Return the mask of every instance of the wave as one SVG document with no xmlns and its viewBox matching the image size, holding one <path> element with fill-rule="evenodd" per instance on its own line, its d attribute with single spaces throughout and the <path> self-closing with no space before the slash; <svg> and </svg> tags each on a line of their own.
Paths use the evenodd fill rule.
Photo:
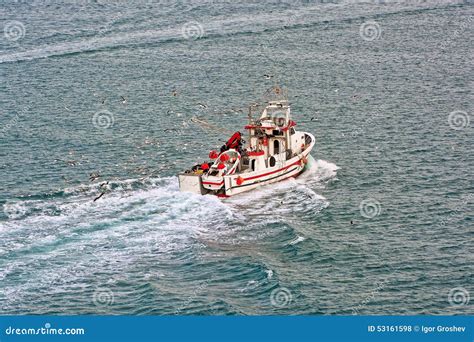
<svg viewBox="0 0 474 342">
<path fill-rule="evenodd" d="M 417 13 L 421 11 L 434 10 L 445 7 L 427 7 L 430 3 L 415 3 L 410 5 L 422 6 L 421 8 L 401 9 L 396 11 L 379 13 L 362 13 L 342 18 L 334 17 L 333 10 L 341 6 L 353 5 L 360 8 L 362 4 L 353 3 L 331 4 L 319 4 L 294 10 L 283 10 L 278 18 L 270 13 L 239 16 L 229 14 L 229 18 L 218 20 L 209 20 L 204 27 L 197 21 L 200 40 L 204 40 L 240 35 L 277 33 L 282 30 L 289 30 L 301 28 L 326 28 L 335 24 L 370 18 L 374 19 L 404 13 Z M 32 60 L 51 57 L 56 57 L 113 50 L 118 49 L 176 42 L 183 42 L 187 40 L 182 31 L 183 26 L 161 28 L 160 30 L 153 29 L 140 31 L 108 32 L 106 36 L 99 30 L 98 36 L 77 41 L 54 43 L 49 45 L 34 47 L 28 50 L 0 55 L 0 63 L 7 63 Z M 321 6 L 329 7 L 328 17 L 321 18 Z M 449 7 L 462 5 L 462 3 L 456 2 L 445 4 Z M 66 37 L 74 39 L 69 33 Z M 401 5 L 396 3 L 390 5 Z"/>
<path fill-rule="evenodd" d="M 330 204 L 324 197 L 317 194 L 311 187 L 316 184 L 321 184 L 336 177 L 338 167 L 334 164 L 319 160 L 313 162 L 309 161 L 314 165 L 298 179 L 292 179 L 275 184 L 261 187 L 257 190 L 241 194 L 226 200 L 221 200 L 211 195 L 205 196 L 179 192 L 177 177 L 119 180 L 102 183 L 85 184 L 65 189 L 48 196 L 38 196 L 34 199 L 22 199 L 10 200 L 3 204 L 3 210 L 8 220 L 0 225 L 0 237 L 13 236 L 22 232 L 28 235 L 28 239 L 24 241 L 25 245 L 38 243 L 43 238 L 51 238 L 50 232 L 54 231 L 57 235 L 74 233 L 83 236 L 101 229 L 106 226 L 121 227 L 141 225 L 156 225 L 163 229 L 179 229 L 184 226 L 201 232 L 211 226 L 219 228 L 237 226 L 245 226 L 248 220 L 252 219 L 254 223 L 287 220 L 296 212 L 300 215 L 314 215 Z M 94 201 L 102 191 L 104 196 Z"/>
<path fill-rule="evenodd" d="M 66 188 L 49 196 L 7 201 L 3 206 L 8 220 L 0 225 L 0 278 L 4 283 L 3 292 L 9 294 L 2 311 L 12 313 L 62 313 L 66 312 L 99 313 L 177 313 L 236 313 L 257 314 L 251 307 L 255 295 L 266 295 L 282 281 L 273 265 L 251 258 L 264 252 L 305 262 L 313 261 L 314 242 L 301 231 L 297 221 L 316 215 L 330 203 L 315 191 L 315 185 L 330 181 L 328 174 L 335 176 L 337 168 L 334 164 L 318 160 L 301 179 L 291 179 L 224 200 L 211 195 L 205 196 L 179 192 L 177 177 L 116 180 L 108 183 L 105 195 L 97 201 L 92 200 L 105 188 L 98 183 L 87 184 Z M 97 286 L 113 289 L 118 305 L 104 308 L 90 306 L 90 300 Z M 239 297 L 222 303 L 207 292 L 207 287 L 228 296 L 229 287 Z M 134 295 L 150 298 L 154 304 L 147 302 L 137 306 L 130 302 Z M 248 302 L 248 310 L 237 312 L 232 303 L 240 301 Z M 186 294 L 195 296 L 195 289 L 203 287 L 202 295 L 198 294 L 192 301 L 181 301 Z M 299 249 L 307 248 L 309 243 L 311 253 L 300 253 Z M 209 283 L 201 284 L 205 274 L 209 274 Z M 175 283 L 186 284 L 179 292 L 176 288 Z M 51 299 L 57 300 L 58 307 L 51 306 Z M 18 279 L 19 269 L 23 277 Z M 22 303 L 34 303 L 27 307 Z"/>
</svg>

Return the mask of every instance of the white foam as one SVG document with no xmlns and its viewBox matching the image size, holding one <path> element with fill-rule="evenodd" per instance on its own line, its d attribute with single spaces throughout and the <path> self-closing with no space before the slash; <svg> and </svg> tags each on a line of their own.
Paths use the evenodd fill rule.
<svg viewBox="0 0 474 342">
<path fill-rule="evenodd" d="M 331 179 L 335 178 L 337 176 L 337 172 L 340 168 L 336 164 L 323 160 L 314 160 L 312 156 L 309 159 L 309 167 L 297 180 L 301 183 L 307 182 L 308 180 L 312 180 L 318 182 L 324 182 Z"/>
<path fill-rule="evenodd" d="M 110 239 L 120 240 L 127 236 L 129 240 L 125 243 L 128 247 L 137 245 L 139 239 L 145 236 L 147 240 L 153 239 L 162 251 L 182 248 L 182 242 L 200 230 L 211 227 L 207 222 L 219 218 L 224 220 L 233 218 L 233 211 L 214 196 L 204 196 L 179 192 L 176 176 L 166 179 L 155 179 L 144 184 L 132 179 L 113 183 L 113 190 L 95 202 L 92 201 L 98 193 L 78 191 L 82 186 L 68 189 L 69 196 L 65 196 L 40 200 L 17 201 L 6 204 L 9 221 L 0 224 L 0 249 L 9 252 L 59 243 L 66 237 L 78 238 L 75 248 Z M 141 189 L 127 190 L 125 186 L 121 187 L 117 183 L 133 184 L 132 188 L 141 186 Z M 21 237 L 22 245 L 14 244 Z M 89 189 L 99 185 L 87 185 Z M 136 237 L 135 231 L 143 233 Z"/>
<path fill-rule="evenodd" d="M 297 236 L 297 238 L 290 242 L 289 243 L 290 245 L 294 245 L 298 244 L 298 243 L 306 240 L 306 238 L 302 236 Z"/>
<path fill-rule="evenodd" d="M 267 273 L 267 278 L 268 280 L 272 279 L 274 271 L 273 273 L 273 270 L 269 269 L 267 270 L 265 270 L 266 275 Z"/>
<path fill-rule="evenodd" d="M 109 191 L 94 203 L 93 199 L 100 193 L 100 182 L 71 187 L 64 190 L 64 195 L 37 200 L 19 200 L 5 203 L 4 209 L 9 220 L 0 224 L 0 245 L 5 253 L 29 249 L 34 247 L 57 246 L 49 252 L 49 257 L 62 253 L 61 249 L 94 250 L 97 244 L 107 244 L 109 240 L 122 241 L 129 251 L 134 250 L 137 254 L 141 250 L 166 253 L 184 248 L 192 242 L 188 240 L 199 235 L 202 241 L 226 241 L 231 238 L 239 243 L 245 240 L 251 240 L 263 237 L 254 235 L 255 226 L 290 221 L 292 225 L 297 224 L 297 217 L 318 212 L 329 205 L 329 202 L 315 191 L 316 185 L 334 177 L 339 169 L 335 164 L 318 160 L 302 179 L 291 179 L 259 188 L 223 201 L 212 195 L 204 196 L 180 192 L 176 177 L 161 178 L 114 180 L 108 184 Z M 64 238 L 73 238 L 72 246 L 62 246 Z"/>
</svg>

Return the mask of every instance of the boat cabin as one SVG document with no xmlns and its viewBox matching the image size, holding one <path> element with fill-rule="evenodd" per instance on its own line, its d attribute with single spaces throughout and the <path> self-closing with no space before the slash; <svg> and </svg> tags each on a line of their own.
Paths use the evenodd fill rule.
<svg viewBox="0 0 474 342">
<path fill-rule="evenodd" d="M 244 127 L 248 130 L 248 143 L 246 151 L 242 158 L 242 165 L 241 170 L 256 171 L 271 167 L 277 166 L 292 157 L 299 152 L 297 146 L 304 138 L 297 136 L 294 127 L 297 124 L 291 120 L 290 107 L 287 100 L 282 100 L 278 101 L 270 101 L 267 106 L 263 110 L 259 119 L 254 121 L 249 113 L 249 124 Z"/>
</svg>

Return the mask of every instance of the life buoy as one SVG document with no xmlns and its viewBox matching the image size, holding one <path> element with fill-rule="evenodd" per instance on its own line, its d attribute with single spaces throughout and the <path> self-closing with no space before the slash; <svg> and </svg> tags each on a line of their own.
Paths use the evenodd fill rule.
<svg viewBox="0 0 474 342">
<path fill-rule="evenodd" d="M 238 186 L 243 185 L 241 184 L 245 181 L 244 180 L 240 175 L 236 180 L 237 185 L 240 185 Z"/>
<path fill-rule="evenodd" d="M 221 157 L 220 155 L 219 159 L 221 162 L 225 162 L 229 160 L 230 158 L 228 154 L 221 154 Z"/>
<path fill-rule="evenodd" d="M 225 168 L 226 167 L 225 164 L 221 163 L 219 163 L 217 167 L 220 171 L 221 170 Z"/>
<path fill-rule="evenodd" d="M 209 165 L 208 163 L 204 163 L 201 165 L 201 169 L 205 171 L 209 170 Z"/>
<path fill-rule="evenodd" d="M 214 150 L 213 150 L 209 152 L 209 158 L 212 159 L 216 159 L 218 156 L 218 152 Z"/>
</svg>

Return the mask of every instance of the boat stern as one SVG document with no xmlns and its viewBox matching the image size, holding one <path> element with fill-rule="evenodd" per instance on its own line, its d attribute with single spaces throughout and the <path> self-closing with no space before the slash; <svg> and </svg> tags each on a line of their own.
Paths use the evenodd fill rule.
<svg viewBox="0 0 474 342">
<path fill-rule="evenodd" d="M 190 192 L 203 195 L 208 193 L 209 191 L 203 187 L 201 175 L 199 175 L 188 173 L 182 173 L 178 175 L 180 192 L 181 191 L 186 192 Z"/>
</svg>

